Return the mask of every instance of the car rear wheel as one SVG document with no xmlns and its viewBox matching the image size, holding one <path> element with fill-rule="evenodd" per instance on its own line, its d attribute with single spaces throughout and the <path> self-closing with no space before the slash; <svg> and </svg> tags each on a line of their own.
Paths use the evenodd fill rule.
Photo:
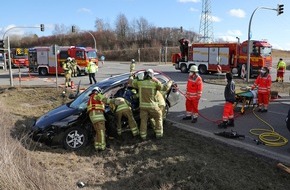
<svg viewBox="0 0 290 190">
<path fill-rule="evenodd" d="M 72 150 L 77 150 L 82 148 L 86 146 L 88 142 L 88 134 L 86 130 L 82 128 L 78 127 L 71 127 L 66 130 L 63 137 L 63 145 L 65 149 Z"/>
</svg>

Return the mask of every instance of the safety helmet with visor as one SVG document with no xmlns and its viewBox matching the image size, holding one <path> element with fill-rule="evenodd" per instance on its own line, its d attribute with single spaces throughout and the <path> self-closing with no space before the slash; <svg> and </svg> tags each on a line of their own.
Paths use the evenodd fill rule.
<svg viewBox="0 0 290 190">
<path fill-rule="evenodd" d="M 148 77 L 153 78 L 154 74 L 154 71 L 152 69 L 148 69 L 146 70 L 147 76 L 150 76 Z"/>
<path fill-rule="evenodd" d="M 102 89 L 98 87 L 94 87 L 92 90 L 92 93 L 102 93 Z"/>
</svg>

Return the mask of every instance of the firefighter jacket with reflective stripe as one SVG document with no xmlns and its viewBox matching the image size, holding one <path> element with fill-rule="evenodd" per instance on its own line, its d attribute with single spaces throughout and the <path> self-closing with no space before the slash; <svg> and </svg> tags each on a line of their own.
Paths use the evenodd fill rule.
<svg viewBox="0 0 290 190">
<path fill-rule="evenodd" d="M 166 91 L 170 88 L 170 86 L 172 83 L 172 81 L 169 81 L 169 83 L 165 85 L 161 84 L 159 81 L 151 79 L 139 80 L 135 79 L 132 81 L 132 85 L 134 88 L 138 88 L 139 100 L 139 104 L 140 108 L 154 108 L 158 107 L 158 101 L 156 97 L 156 94 L 157 90 Z"/>
<path fill-rule="evenodd" d="M 96 73 L 98 70 L 98 66 L 93 62 L 91 60 L 88 64 L 88 65 L 87 69 L 88 73 Z"/>
<path fill-rule="evenodd" d="M 114 111 L 118 112 L 122 110 L 129 109 L 130 109 L 130 105 L 129 107 L 130 103 L 128 101 L 121 97 L 116 97 L 118 98 L 108 99 L 107 102 L 109 104 L 114 104 L 116 106 L 116 110 Z"/>
<path fill-rule="evenodd" d="M 63 63 L 62 67 L 65 73 L 71 73 L 71 63 L 67 61 L 68 62 L 63 62 Z"/>
<path fill-rule="evenodd" d="M 87 110 L 88 112 L 92 110 L 97 110 L 104 111 L 104 103 L 101 101 L 104 99 L 104 95 L 100 94 L 101 93 L 95 94 L 97 93 L 92 93 L 90 96 L 89 100 L 87 104 Z"/>
<path fill-rule="evenodd" d="M 268 73 L 266 76 L 259 75 L 255 81 L 254 85 L 252 86 L 254 87 L 258 87 L 258 93 L 266 93 L 264 94 L 270 93 L 271 86 L 272 82 L 271 77 Z"/>
<path fill-rule="evenodd" d="M 228 81 L 224 91 L 224 96 L 226 101 L 232 103 L 236 102 L 235 101 L 235 85 L 234 81 L 230 80 L 232 81 Z"/>
<path fill-rule="evenodd" d="M 92 115 L 94 121 L 92 122 L 101 121 L 105 120 L 104 113 L 104 103 L 102 102 L 103 96 L 104 95 L 100 94 L 93 93 L 92 95 L 91 93 L 89 100 L 87 104 L 87 110 L 90 114 L 90 118 Z"/>
<path fill-rule="evenodd" d="M 196 75 L 189 76 L 187 83 L 186 96 L 187 99 L 194 99 L 198 98 L 198 100 L 201 96 L 203 88 L 203 84 L 202 79 L 198 74 L 194 74 Z"/>
</svg>

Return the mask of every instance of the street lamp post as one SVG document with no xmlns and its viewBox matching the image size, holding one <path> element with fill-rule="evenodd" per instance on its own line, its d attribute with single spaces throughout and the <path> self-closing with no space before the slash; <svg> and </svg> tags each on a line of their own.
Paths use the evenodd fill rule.
<svg viewBox="0 0 290 190">
<path fill-rule="evenodd" d="M 81 31 L 89 33 L 92 37 L 94 41 L 94 48 L 97 53 L 96 43 L 96 40 L 94 36 L 91 32 L 82 30 Z M 72 27 L 72 33 L 75 33 L 76 31 L 76 27 L 74 24 Z"/>
<path fill-rule="evenodd" d="M 13 78 L 11 65 L 10 44 L 9 35 L 7 39 L 7 44 L 8 58 L 9 70 L 10 82 L 10 86 L 12 87 L 14 86 L 13 82 Z M 5 31 L 2 37 L 3 42 L 4 42 L 6 33 L 11 30 L 13 29 L 20 28 L 40 28 L 42 32 L 43 30 L 44 32 L 44 24 L 40 24 L 40 26 L 38 27 L 30 27 L 18 26 L 12 27 L 10 28 Z M 4 52 L 4 64 L 6 70 L 6 56 Z"/>
<path fill-rule="evenodd" d="M 275 8 L 261 7 L 257 7 L 253 12 L 250 18 L 248 30 L 248 34 L 247 49 L 247 71 L 246 82 L 249 82 L 250 74 L 250 42 L 251 34 L 250 36 L 251 32 L 251 25 L 252 19 L 255 13 L 258 9 L 262 9 L 273 10 L 278 12 L 278 15 L 283 13 L 283 9 L 281 13 L 281 8 L 279 9 L 280 6 L 282 6 L 278 4 L 278 7 L 274 9 Z"/>
</svg>

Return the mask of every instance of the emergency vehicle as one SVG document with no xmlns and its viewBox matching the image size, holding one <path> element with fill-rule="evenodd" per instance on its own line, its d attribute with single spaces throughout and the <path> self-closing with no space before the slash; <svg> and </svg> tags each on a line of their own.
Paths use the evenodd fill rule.
<svg viewBox="0 0 290 190">
<path fill-rule="evenodd" d="M 14 67 L 27 67 L 29 66 L 28 55 L 28 48 L 12 48 L 11 51 L 10 56 L 11 54 L 11 66 Z"/>
<path fill-rule="evenodd" d="M 172 54 L 172 62 L 176 70 L 179 70 L 184 73 L 188 72 L 192 65 L 196 65 L 198 69 L 201 74 L 205 74 L 211 72 L 231 72 L 240 76 L 244 70 L 242 68 L 247 68 L 247 48 L 248 42 L 246 41 L 239 43 L 231 42 L 233 43 L 196 43 L 190 44 L 188 40 L 183 38 L 179 40 L 180 46 L 180 53 Z M 250 40 L 250 76 L 256 75 L 261 68 L 262 67 L 268 67 L 270 70 L 272 66 L 272 58 L 271 54 L 272 50 L 272 46 L 266 41 Z"/>
<path fill-rule="evenodd" d="M 40 47 L 29 48 L 29 70 L 32 72 L 36 72 L 43 76 L 46 75 L 59 73 L 57 74 L 63 74 L 64 72 L 62 67 L 62 63 L 65 62 L 68 57 L 75 58 L 77 65 L 77 70 L 78 76 L 82 74 L 87 74 L 86 68 L 88 65 L 90 59 L 98 65 L 98 59 L 96 50 L 90 47 L 86 47 L 66 46 L 58 46 L 59 50 L 56 56 L 54 53 L 55 51 L 52 46 Z M 55 66 L 57 62 L 57 67 Z"/>
</svg>

